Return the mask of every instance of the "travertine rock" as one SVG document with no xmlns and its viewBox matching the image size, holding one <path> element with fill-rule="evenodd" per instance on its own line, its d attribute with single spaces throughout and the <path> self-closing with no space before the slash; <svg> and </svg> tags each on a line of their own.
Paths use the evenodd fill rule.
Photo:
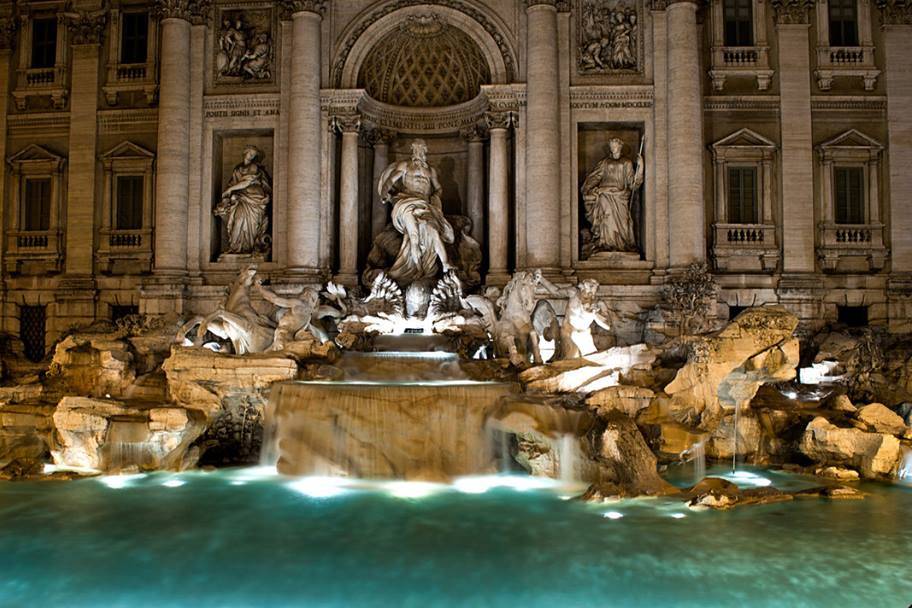
<svg viewBox="0 0 912 608">
<path fill-rule="evenodd" d="M 857 429 L 847 429 L 837 427 L 821 417 L 816 417 L 807 427 L 799 446 L 800 451 L 813 460 L 823 465 L 846 466 L 856 469 L 866 478 L 876 478 L 889 477 L 895 474 L 901 460 L 901 446 L 899 440 L 892 435 L 881 433 L 867 433 Z"/>
<path fill-rule="evenodd" d="M 599 415 L 604 415 L 612 411 L 619 411 L 632 418 L 636 417 L 639 412 L 649 407 L 651 402 L 655 395 L 653 391 L 647 388 L 620 385 L 602 389 L 590 395 L 586 400 L 586 404 Z"/>
<path fill-rule="evenodd" d="M 725 417 L 711 435 L 706 447 L 706 455 L 711 458 L 728 460 L 733 457 L 736 447 L 738 456 L 755 455 L 761 451 L 761 445 L 763 438 L 762 428 L 758 419 L 754 416 L 742 415 L 738 417 L 737 434 L 737 442 L 734 436 L 734 414 Z"/>
<path fill-rule="evenodd" d="M 664 388 L 672 400 L 672 413 L 678 421 L 705 430 L 713 430 L 721 420 L 724 407 L 734 408 L 737 404 L 747 405 L 762 384 L 790 380 L 794 377 L 799 358 L 799 343 L 792 335 L 798 324 L 798 318 L 778 306 L 748 309 L 716 336 L 696 338 L 691 344 L 687 363 L 678 372 L 674 380 Z"/>
<path fill-rule="evenodd" d="M 10 467 L 19 470 L 31 470 L 40 467 L 47 459 L 53 426 L 52 416 L 53 406 L 47 405 L 13 405 L 5 404 L 0 406 L 0 478 L 5 476 L 1 473 Z"/>
<path fill-rule="evenodd" d="M 147 404 L 132 403 L 81 397 L 63 397 L 53 415 L 55 434 L 51 453 L 56 465 L 106 471 L 116 471 L 132 469 L 147 470 L 182 470 L 196 464 L 199 450 L 190 447 L 204 431 L 204 420 L 201 413 L 170 406 L 151 407 Z"/>
<path fill-rule="evenodd" d="M 832 400 L 829 404 L 830 408 L 836 411 L 853 414 L 858 410 L 852 403 L 848 396 L 843 394 L 840 394 L 832 399 Z"/>
<path fill-rule="evenodd" d="M 859 408 L 856 415 L 857 419 L 865 426 L 867 430 L 880 433 L 888 433 L 893 435 L 902 436 L 907 429 L 904 420 L 894 412 L 883 405 L 878 403 L 873 403 Z"/>
<path fill-rule="evenodd" d="M 50 381 L 61 385 L 63 391 L 86 396 L 102 397 L 106 395 L 117 397 L 123 396 L 135 379 L 134 357 L 127 343 L 114 333 L 72 334 L 57 344 L 48 375 Z"/>
<path fill-rule="evenodd" d="M 616 347 L 589 355 L 584 358 L 566 360 L 531 368 L 521 373 L 520 378 L 530 391 L 553 393 L 588 393 L 619 384 L 623 375 L 635 370 L 650 370 L 659 352 L 642 343 L 628 347 Z"/>
</svg>

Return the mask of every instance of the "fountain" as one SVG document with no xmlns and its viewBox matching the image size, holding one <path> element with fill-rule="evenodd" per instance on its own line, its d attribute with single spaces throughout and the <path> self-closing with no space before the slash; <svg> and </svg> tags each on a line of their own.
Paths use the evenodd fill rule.
<svg viewBox="0 0 912 608">
<path fill-rule="evenodd" d="M 903 454 L 898 474 L 899 479 L 912 483 L 912 448 L 904 447 L 903 450 Z"/>
</svg>

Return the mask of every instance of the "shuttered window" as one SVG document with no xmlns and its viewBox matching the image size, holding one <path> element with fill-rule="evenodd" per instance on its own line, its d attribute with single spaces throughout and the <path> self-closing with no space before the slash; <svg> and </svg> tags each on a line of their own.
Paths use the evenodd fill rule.
<svg viewBox="0 0 912 608">
<path fill-rule="evenodd" d="M 858 46 L 858 32 L 856 0 L 828 0 L 829 18 L 829 34 L 831 46 L 845 46 L 849 47 Z"/>
<path fill-rule="evenodd" d="M 22 213 L 21 230 L 26 231 L 48 231 L 50 226 L 51 190 L 51 178 L 31 178 L 26 180 L 24 202 Z"/>
<path fill-rule="evenodd" d="M 864 175 L 862 167 L 838 167 L 834 169 L 835 187 L 835 223 L 840 224 L 863 224 L 865 220 L 864 205 Z"/>
<path fill-rule="evenodd" d="M 115 230 L 137 230 L 142 228 L 143 214 L 143 202 L 144 176 L 117 176 L 115 214 Z"/>
<path fill-rule="evenodd" d="M 752 0 L 724 0 L 723 5 L 724 39 L 725 46 L 733 47 L 744 46 L 753 46 Z"/>
<path fill-rule="evenodd" d="M 32 38 L 31 59 L 31 68 L 49 68 L 54 67 L 56 60 L 57 30 L 57 22 L 56 18 L 44 18 L 33 20 L 31 34 Z"/>
<path fill-rule="evenodd" d="M 728 223 L 737 224 L 758 224 L 757 183 L 757 167 L 728 167 Z"/>
<path fill-rule="evenodd" d="M 129 12 L 122 15 L 121 26 L 121 52 L 120 63 L 127 64 L 145 63 L 147 59 L 148 48 L 149 18 L 147 13 L 141 12 Z"/>
</svg>

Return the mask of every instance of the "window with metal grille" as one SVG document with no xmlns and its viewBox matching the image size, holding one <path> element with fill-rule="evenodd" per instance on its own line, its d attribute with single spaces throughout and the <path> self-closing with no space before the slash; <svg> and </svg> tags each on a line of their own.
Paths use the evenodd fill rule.
<svg viewBox="0 0 912 608">
<path fill-rule="evenodd" d="M 728 223 L 735 224 L 758 224 L 757 183 L 757 167 L 728 167 Z"/>
<path fill-rule="evenodd" d="M 127 12 L 122 15 L 121 24 L 120 62 L 124 64 L 144 63 L 147 61 L 148 45 L 149 23 L 148 13 L 142 12 Z"/>
<path fill-rule="evenodd" d="M 19 335 L 24 347 L 24 354 L 30 361 L 37 362 L 42 360 L 45 355 L 46 306 L 22 305 L 19 309 L 20 331 Z"/>
<path fill-rule="evenodd" d="M 32 37 L 31 60 L 31 68 L 50 68 L 55 66 L 56 60 L 57 32 L 57 22 L 56 18 L 43 18 L 33 20 L 31 32 Z"/>
<path fill-rule="evenodd" d="M 27 178 L 25 184 L 25 192 L 21 226 L 23 231 L 49 231 L 50 223 L 51 193 L 51 178 Z"/>
<path fill-rule="evenodd" d="M 111 321 L 115 322 L 126 317 L 139 314 L 139 307 L 136 305 L 111 305 L 110 309 L 111 311 Z"/>
<path fill-rule="evenodd" d="M 753 46 L 752 0 L 724 0 L 723 5 L 724 39 L 725 46 L 733 47 L 744 46 Z"/>
<path fill-rule="evenodd" d="M 868 306 L 837 306 L 838 322 L 850 327 L 863 327 L 869 325 L 868 316 Z"/>
<path fill-rule="evenodd" d="M 834 171 L 835 189 L 835 224 L 863 224 L 865 220 L 864 207 L 865 203 L 864 194 L 864 173 L 862 167 L 835 167 Z"/>
<path fill-rule="evenodd" d="M 116 181 L 115 230 L 137 230 L 142 228 L 143 211 L 144 176 L 119 175 Z"/>
<path fill-rule="evenodd" d="M 829 34 L 831 46 L 858 46 L 858 24 L 856 0 L 829 0 L 828 4 L 829 18 Z"/>
</svg>

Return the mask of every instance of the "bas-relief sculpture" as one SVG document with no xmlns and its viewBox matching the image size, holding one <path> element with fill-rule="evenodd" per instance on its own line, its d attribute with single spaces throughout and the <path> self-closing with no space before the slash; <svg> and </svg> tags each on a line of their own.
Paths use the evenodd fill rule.
<svg viewBox="0 0 912 608">
<path fill-rule="evenodd" d="M 634 195 L 642 185 L 644 177 L 643 139 L 635 163 L 623 155 L 623 142 L 617 138 L 609 140 L 609 155 L 599 162 L 587 176 L 582 187 L 582 193 L 586 217 L 590 226 L 589 232 L 583 239 L 583 257 L 588 258 L 600 252 L 638 252 L 634 226 L 632 206 Z"/>
<path fill-rule="evenodd" d="M 214 214 L 222 219 L 225 224 L 228 243 L 223 248 L 222 253 L 249 255 L 254 254 L 269 254 L 271 241 L 268 231 L 268 211 L 272 195 L 272 180 L 263 163 L 263 153 L 254 146 L 246 146 L 243 159 L 234 169 L 227 187 L 221 195 L 221 200 L 214 210 Z"/>
<path fill-rule="evenodd" d="M 638 39 L 639 33 L 637 12 L 635 3 L 628 0 L 583 0 L 579 30 L 579 71 L 584 74 L 608 73 L 618 71 L 636 71 L 638 67 Z"/>
<path fill-rule="evenodd" d="M 221 26 L 218 36 L 218 45 L 216 57 L 216 69 L 217 79 L 224 82 L 247 81 L 268 81 L 272 79 L 273 48 L 271 32 L 271 12 L 267 10 L 260 11 L 226 11 L 222 13 Z"/>
</svg>

